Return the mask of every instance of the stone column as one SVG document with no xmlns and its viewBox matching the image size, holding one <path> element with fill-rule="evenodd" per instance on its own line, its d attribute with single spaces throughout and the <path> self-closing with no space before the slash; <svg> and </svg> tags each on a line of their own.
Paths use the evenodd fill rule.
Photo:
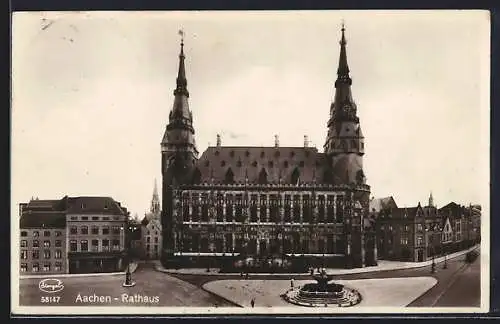
<svg viewBox="0 0 500 324">
<path fill-rule="evenodd" d="M 222 247 L 223 251 L 221 252 L 226 253 L 227 251 L 226 235 L 226 234 L 227 233 L 223 233 L 222 236 Z"/>
<path fill-rule="evenodd" d="M 285 203 L 284 198 L 284 194 L 279 194 L 278 196 L 280 200 L 278 203 L 280 207 L 279 208 L 279 218 L 281 223 L 284 223 L 284 207 Z"/>
<path fill-rule="evenodd" d="M 323 221 L 325 225 L 328 221 L 328 207 L 327 207 L 328 205 L 327 194 L 324 194 L 324 219 Z M 334 208 L 334 212 L 335 214 L 335 210 Z"/>
<path fill-rule="evenodd" d="M 223 222 L 227 222 L 226 211 L 226 192 L 223 192 L 223 204 L 222 202 L 223 210 Z"/>
<path fill-rule="evenodd" d="M 236 239 L 235 237 L 235 233 L 233 233 L 231 234 L 232 238 L 232 249 L 234 252 L 235 248 L 235 243 Z"/>
<path fill-rule="evenodd" d="M 304 207 L 303 200 L 303 195 L 302 193 L 298 196 L 300 197 L 299 199 L 299 203 L 300 219 L 300 223 L 302 226 L 303 222 L 303 211 Z"/>
<path fill-rule="evenodd" d="M 269 222 L 270 214 L 270 198 L 269 194 L 266 194 L 266 209 L 265 222 L 267 223 Z"/>
<path fill-rule="evenodd" d="M 260 255 L 260 238 L 261 237 L 257 236 L 256 243 L 256 254 L 259 255 Z"/>
<path fill-rule="evenodd" d="M 256 205 L 257 221 L 257 223 L 261 224 L 259 223 L 261 222 L 260 215 L 260 206 L 261 202 L 260 198 L 260 194 L 257 194 Z"/>
<path fill-rule="evenodd" d="M 337 217 L 337 205 L 338 195 L 334 195 L 334 198 L 332 204 L 333 202 L 333 222 L 336 223 Z"/>
</svg>

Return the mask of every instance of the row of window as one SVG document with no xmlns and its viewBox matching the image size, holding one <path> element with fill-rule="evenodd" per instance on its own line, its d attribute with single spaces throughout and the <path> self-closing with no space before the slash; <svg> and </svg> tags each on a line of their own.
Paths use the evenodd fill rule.
<svg viewBox="0 0 500 324">
<path fill-rule="evenodd" d="M 71 226 L 70 229 L 70 234 L 71 234 L 75 235 L 79 233 L 84 235 L 88 235 L 89 233 L 89 227 L 87 226 L 80 226 L 80 231 L 78 231 L 78 227 L 76 226 Z M 123 227 L 117 226 L 112 226 L 111 229 L 111 234 L 116 235 L 120 234 L 123 229 Z M 95 226 L 92 226 L 90 230 L 91 235 L 98 235 L 100 234 L 99 227 Z M 110 233 L 110 227 L 108 226 L 103 226 L 102 228 L 101 226 L 101 231 L 102 235 L 109 235 Z"/>
<path fill-rule="evenodd" d="M 403 225 L 405 226 L 400 226 L 399 229 L 405 232 L 408 232 L 410 229 L 411 228 L 407 225 Z M 423 231 L 423 225 L 421 224 L 417 224 L 416 226 L 416 230 L 419 231 Z M 393 232 L 393 226 L 391 225 L 387 225 L 387 230 L 391 232 L 392 230 Z M 380 227 L 381 232 L 382 231 L 385 231 L 386 227 L 383 223 Z"/>
<path fill-rule="evenodd" d="M 274 154 L 275 157 L 279 157 L 281 154 L 282 153 L 278 150 L 276 150 Z M 230 157 L 233 158 L 235 154 L 235 152 L 234 151 L 230 151 Z M 261 151 L 260 156 L 262 158 L 266 157 L 265 156 L 265 152 L 263 151 Z M 246 150 L 245 154 L 246 158 L 250 156 L 250 152 Z M 290 152 L 290 157 L 292 157 L 292 159 L 295 155 L 295 152 L 293 151 Z M 306 150 L 305 153 L 304 151 L 306 157 L 309 157 L 310 152 Z M 215 151 L 215 156 L 219 156 L 220 152 L 219 151 Z"/>
<path fill-rule="evenodd" d="M 310 194 L 298 195 L 284 195 L 283 199 L 281 199 L 281 195 L 277 195 L 273 194 L 269 195 L 262 194 L 260 197 L 260 205 L 278 205 L 283 204 L 285 205 L 293 203 L 298 205 L 302 199 L 304 205 L 308 205 L 313 198 Z M 214 198 L 216 204 L 242 204 L 247 200 L 244 194 L 227 194 L 217 193 Z M 200 194 L 196 193 L 192 193 L 190 198 L 188 192 L 183 194 L 183 203 L 187 205 L 191 204 L 194 205 L 206 204 L 210 203 L 208 193 L 204 193 Z M 322 193 L 316 196 L 319 205 L 331 205 L 343 201 L 345 197 L 341 196 L 329 195 L 325 197 Z M 257 205 L 259 196 L 260 195 L 254 194 L 247 195 L 249 205 Z"/>
<path fill-rule="evenodd" d="M 44 240 L 43 243 L 43 247 L 46 248 L 50 248 L 51 246 L 51 241 L 47 240 Z M 33 240 L 32 243 L 32 247 L 35 248 L 41 247 L 39 246 L 40 242 L 37 240 Z M 62 240 L 55 240 L 54 242 L 54 246 L 57 247 L 62 247 Z M 28 241 L 26 240 L 21 240 L 21 247 L 28 247 Z"/>
<path fill-rule="evenodd" d="M 73 221 L 79 220 L 86 221 L 90 220 L 95 221 L 100 221 L 98 220 L 107 221 L 111 220 L 111 217 L 107 216 L 101 216 L 103 217 L 97 216 L 90 216 L 92 217 L 86 216 L 79 216 L 81 217 L 76 216 L 72 216 L 69 218 Z M 120 220 L 120 216 L 113 216 L 112 219 L 115 220 Z"/>
<path fill-rule="evenodd" d="M 153 245 L 154 249 L 153 247 L 155 254 L 158 250 L 158 245 L 157 244 Z M 151 248 L 150 244 L 148 244 L 146 245 L 146 249 L 148 252 L 152 249 Z"/>
<path fill-rule="evenodd" d="M 124 227 L 117 226 L 111 226 L 111 234 L 120 234 Z M 89 234 L 89 226 L 80 226 L 80 234 Z M 92 226 L 90 232 L 94 235 L 99 235 L 99 227 L 95 226 Z M 101 228 L 103 233 L 101 234 L 106 235 L 110 234 L 110 226 L 105 226 Z M 70 226 L 70 234 L 78 234 L 78 228 L 75 226 Z M 43 231 L 43 237 L 51 237 L 51 231 Z M 21 237 L 28 237 L 28 231 L 21 231 Z M 33 237 L 40 237 L 40 231 L 33 231 Z M 62 231 L 55 231 L 55 236 L 58 237 L 62 236 Z"/>
<path fill-rule="evenodd" d="M 147 230 L 146 235 L 150 235 L 153 233 L 149 230 Z M 154 235 L 159 235 L 159 232 L 158 231 L 154 231 Z"/>
<path fill-rule="evenodd" d="M 247 251 L 250 253 L 257 253 L 258 248 L 260 252 L 264 251 L 277 252 L 282 246 L 284 253 L 345 253 L 345 242 L 341 240 L 336 240 L 333 235 L 328 235 L 326 239 L 317 240 L 317 244 L 315 249 L 311 248 L 309 239 L 297 240 L 283 239 L 275 238 L 267 240 L 260 240 L 257 244 L 257 239 L 249 239 L 246 245 L 245 239 L 239 238 L 235 238 L 234 245 L 230 234 L 225 234 L 229 236 L 224 239 L 218 238 L 212 241 L 207 238 L 200 238 L 195 236 L 190 239 L 185 239 L 181 241 L 181 250 L 185 252 L 199 252 L 206 253 L 210 252 L 221 253 L 226 253 Z"/>
<path fill-rule="evenodd" d="M 409 239 L 407 235 L 401 235 L 400 242 L 401 245 L 408 245 L 409 243 Z M 391 237 L 387 238 L 387 240 L 386 240 L 382 237 L 381 239 L 380 237 L 380 242 L 382 245 L 386 241 L 388 245 L 392 245 L 393 243 L 393 241 Z M 422 236 L 417 236 L 417 240 L 416 244 L 417 246 L 421 246 L 424 245 L 424 240 Z"/>
<path fill-rule="evenodd" d="M 51 263 L 43 263 L 41 270 L 44 272 L 48 272 L 52 270 L 57 272 L 62 270 L 62 263 L 60 262 L 56 262 L 55 261 L 53 269 Z M 31 271 L 34 272 L 38 272 L 40 271 L 40 267 L 39 263 L 34 263 L 33 262 Z M 28 270 L 28 264 L 26 263 L 21 263 L 21 269 L 20 267 L 21 272 L 27 272 Z"/>
<path fill-rule="evenodd" d="M 313 221 L 313 212 L 311 208 L 305 208 L 301 206 L 294 207 L 286 206 L 283 209 L 283 222 L 290 223 L 309 223 Z M 215 206 L 215 217 L 217 222 L 225 222 L 244 221 L 244 207 L 237 205 L 227 205 L 226 207 L 220 206 Z M 276 206 L 272 206 L 268 209 L 262 208 L 258 214 L 257 210 L 257 206 L 250 206 L 250 222 L 257 222 L 259 218 L 263 222 L 281 223 L 281 218 L 280 207 Z M 319 208 L 317 214 L 316 223 L 342 223 L 345 215 L 343 208 L 335 208 L 332 204 L 325 208 Z M 201 207 L 201 213 L 195 208 L 191 208 L 188 206 L 183 207 L 183 220 L 186 222 L 208 222 L 210 211 L 208 204 Z"/>
<path fill-rule="evenodd" d="M 50 237 L 51 235 L 51 231 L 43 231 L 43 236 L 46 237 Z M 21 231 L 21 237 L 26 237 L 28 236 L 28 232 L 26 231 Z M 33 231 L 33 237 L 38 237 L 40 236 L 40 232 L 38 231 Z M 55 231 L 55 236 L 57 237 L 62 236 L 62 231 Z"/>
<path fill-rule="evenodd" d="M 274 161 L 269 161 L 268 164 L 269 168 L 273 168 L 275 164 Z M 284 161 L 283 164 L 284 168 L 288 168 L 289 167 L 289 163 L 288 161 Z M 221 168 L 226 166 L 226 161 L 222 160 L 220 163 Z M 242 161 L 237 161 L 236 166 L 238 167 L 242 167 L 243 164 Z M 305 163 L 304 161 L 300 161 L 299 164 L 300 167 L 304 167 Z M 205 161 L 205 165 L 207 168 L 210 164 L 209 160 Z M 255 167 L 258 165 L 257 161 L 255 161 L 251 164 Z M 319 161 L 317 164 L 319 165 Z"/>
<path fill-rule="evenodd" d="M 146 237 L 146 242 L 149 243 L 151 242 L 151 237 Z M 158 243 L 158 237 L 154 237 L 154 243 Z"/>
<path fill-rule="evenodd" d="M 43 258 L 46 259 L 50 259 L 51 257 L 51 250 L 43 250 Z M 30 251 L 32 252 L 32 259 L 39 259 L 40 257 L 40 252 L 39 250 Z M 21 250 L 20 254 L 20 258 L 23 259 L 28 259 L 28 251 L 26 250 Z M 54 251 L 54 258 L 57 259 L 61 259 L 62 257 L 62 252 L 61 250 L 58 250 Z"/>
<path fill-rule="evenodd" d="M 78 244 L 77 240 L 70 240 L 69 251 L 72 252 L 89 252 L 87 251 L 96 252 L 102 251 L 105 252 L 112 250 L 113 251 L 120 251 L 120 240 L 116 239 L 110 240 L 105 239 L 101 241 L 101 245 L 99 249 L 99 240 L 95 239 L 91 241 L 90 251 L 89 249 L 89 240 L 80 240 L 80 250 L 78 250 Z M 111 248 L 109 247 L 111 242 Z"/>
</svg>

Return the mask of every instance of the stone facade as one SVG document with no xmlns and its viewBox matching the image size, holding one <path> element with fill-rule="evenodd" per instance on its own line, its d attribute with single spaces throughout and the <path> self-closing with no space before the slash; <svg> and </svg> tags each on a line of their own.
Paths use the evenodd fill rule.
<svg viewBox="0 0 500 324">
<path fill-rule="evenodd" d="M 21 252 L 20 269 L 21 273 L 79 273 L 119 271 L 123 269 L 123 259 L 126 253 L 125 240 L 126 221 L 128 213 L 126 209 L 110 197 L 66 197 L 59 200 L 32 200 L 28 203 L 22 203 L 20 222 L 20 246 Z"/>
<path fill-rule="evenodd" d="M 335 85 L 335 96 L 330 108 L 330 118 L 327 123 L 327 139 L 322 152 L 308 146 L 307 137 L 303 146 L 291 147 L 280 147 L 277 135 L 273 147 L 234 147 L 222 146 L 220 135 L 215 146 L 211 146 L 199 157 L 196 148 L 192 114 L 188 105 L 189 95 L 184 65 L 185 58 L 182 44 L 174 103 L 162 142 L 162 190 L 163 206 L 162 217 L 163 239 L 162 261 L 166 267 L 174 263 L 180 258 L 211 258 L 246 255 L 257 257 L 276 255 L 314 259 L 319 258 L 329 263 L 347 267 L 360 267 L 377 264 L 375 232 L 368 220 L 370 188 L 367 184 L 363 169 L 364 142 L 356 107 L 350 91 L 352 81 L 349 76 L 344 31 L 343 27 L 339 63 Z"/>
</svg>

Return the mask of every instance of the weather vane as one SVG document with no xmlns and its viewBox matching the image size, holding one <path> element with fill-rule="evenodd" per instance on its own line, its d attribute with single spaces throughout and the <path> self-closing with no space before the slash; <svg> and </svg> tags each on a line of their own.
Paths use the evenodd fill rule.
<svg viewBox="0 0 500 324">
<path fill-rule="evenodd" d="M 181 44 L 183 44 L 184 40 L 184 31 L 183 29 L 179 29 L 178 33 L 181 37 Z"/>
</svg>

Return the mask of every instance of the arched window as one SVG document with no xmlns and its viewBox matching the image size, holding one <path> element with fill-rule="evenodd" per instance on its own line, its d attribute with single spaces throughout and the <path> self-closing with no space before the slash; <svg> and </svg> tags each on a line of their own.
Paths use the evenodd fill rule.
<svg viewBox="0 0 500 324">
<path fill-rule="evenodd" d="M 267 174 L 267 173 L 264 168 L 262 168 L 259 174 L 259 184 L 266 184 L 268 183 Z"/>
<path fill-rule="evenodd" d="M 297 185 L 299 181 L 300 177 L 300 173 L 298 169 L 296 168 L 295 168 L 292 173 L 291 178 L 291 183 L 295 185 Z"/>
<path fill-rule="evenodd" d="M 200 171 L 197 167 L 194 171 L 192 179 L 193 183 L 193 184 L 197 184 L 201 183 L 201 176 L 202 176 Z"/>
<path fill-rule="evenodd" d="M 225 183 L 230 184 L 234 182 L 234 174 L 231 168 L 229 168 L 226 173 L 225 176 Z"/>
</svg>

